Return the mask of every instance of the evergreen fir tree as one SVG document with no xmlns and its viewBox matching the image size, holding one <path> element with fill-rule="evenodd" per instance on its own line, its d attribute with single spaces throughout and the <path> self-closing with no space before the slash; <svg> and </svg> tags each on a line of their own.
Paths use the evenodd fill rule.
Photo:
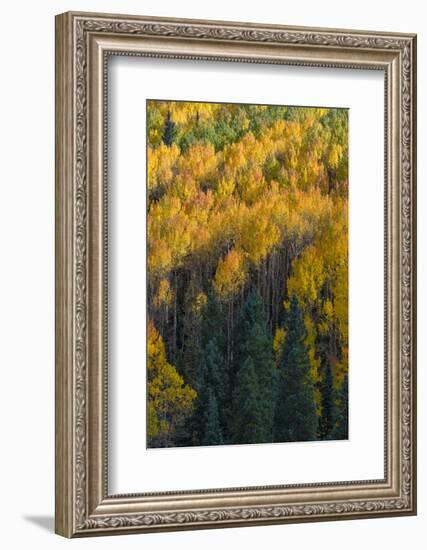
<svg viewBox="0 0 427 550">
<path fill-rule="evenodd" d="M 342 381 L 341 385 L 337 394 L 337 398 L 336 402 L 337 412 L 336 418 L 333 429 L 331 435 L 331 439 L 338 439 L 336 440 L 348 439 L 348 377 L 349 376 L 345 375 Z"/>
<path fill-rule="evenodd" d="M 233 394 L 232 424 L 231 429 L 232 443 L 259 443 L 262 439 L 264 426 L 262 415 L 259 408 L 259 387 L 253 361 L 249 356 L 241 366 L 236 377 L 236 382 Z"/>
<path fill-rule="evenodd" d="M 234 352 L 233 369 L 230 375 L 232 388 L 237 387 L 237 375 L 242 365 L 249 358 L 252 362 L 257 380 L 258 393 L 257 400 L 258 412 L 262 421 L 258 430 L 258 443 L 265 442 L 271 442 L 273 437 L 273 426 L 276 388 L 278 371 L 275 365 L 272 347 L 272 341 L 269 332 L 261 298 L 257 289 L 253 288 L 249 294 L 237 317 L 234 339 L 236 343 Z"/>
<path fill-rule="evenodd" d="M 176 137 L 177 131 L 176 125 L 173 121 L 172 119 L 170 110 L 168 110 L 168 111 L 164 127 L 162 138 L 164 144 L 168 146 L 171 146 L 174 141 Z"/>
<path fill-rule="evenodd" d="M 336 416 L 335 397 L 335 393 L 333 385 L 333 379 L 331 366 L 328 361 L 326 364 L 324 379 L 321 389 L 321 399 L 322 411 L 319 423 L 319 437 L 323 440 L 331 438 L 335 423 Z"/>
<path fill-rule="evenodd" d="M 255 323 L 257 323 L 262 327 L 266 327 L 266 317 L 263 308 L 261 297 L 257 289 L 254 286 L 247 297 L 237 316 L 234 333 L 233 367 L 232 377 L 237 373 L 241 365 L 249 354 L 248 345 L 250 345 L 250 338 L 248 337 Z"/>
<path fill-rule="evenodd" d="M 236 336 L 242 335 L 246 337 L 248 332 L 256 321 L 260 324 L 266 324 L 266 316 L 263 307 L 261 296 L 257 288 L 253 287 L 249 293 L 243 306 L 238 315 L 236 326 Z M 237 339 L 238 343 L 239 339 Z"/>
<path fill-rule="evenodd" d="M 223 358 L 218 348 L 215 336 L 208 343 L 204 351 L 197 388 L 198 395 L 193 415 L 188 424 L 188 429 L 192 436 L 193 444 L 201 444 L 205 445 L 214 444 L 209 442 L 209 435 L 212 431 L 214 423 L 218 424 L 217 434 L 221 433 L 221 441 L 225 440 L 223 435 L 227 430 L 227 423 L 229 408 L 229 403 L 227 402 L 225 389 L 227 385 L 227 378 L 225 370 Z"/>
<path fill-rule="evenodd" d="M 275 364 L 272 349 L 272 343 L 268 333 L 266 325 L 255 322 L 247 335 L 246 349 L 247 357 L 252 360 L 254 367 L 258 385 L 258 405 L 259 411 L 262 421 L 262 430 L 260 430 L 260 438 L 258 442 L 271 442 L 273 439 L 273 426 L 278 374 L 278 370 Z"/>
<path fill-rule="evenodd" d="M 196 387 L 197 394 L 193 414 L 188 419 L 186 427 L 188 442 L 185 440 L 181 441 L 183 445 L 201 445 L 202 440 L 204 440 L 205 429 L 206 427 L 205 422 L 209 397 L 210 388 L 208 384 L 208 369 L 205 361 L 202 359 L 199 375 L 198 383 Z"/>
<path fill-rule="evenodd" d="M 208 388 L 207 395 L 207 401 L 203 420 L 204 428 L 204 432 L 201 439 L 201 445 L 220 445 L 224 443 L 219 419 L 218 406 L 216 398 L 211 388 Z"/>
<path fill-rule="evenodd" d="M 224 313 L 222 304 L 215 293 L 212 291 L 208 293 L 207 302 L 203 310 L 202 331 L 202 346 L 205 348 L 214 335 L 218 346 L 221 353 L 223 353 L 225 345 L 224 326 Z"/>
<path fill-rule="evenodd" d="M 310 365 L 308 351 L 305 341 L 306 337 L 306 330 L 301 312 L 299 307 L 297 298 L 293 295 L 291 299 L 291 304 L 287 322 L 287 332 L 282 351 L 280 361 L 278 391 L 274 424 L 274 440 L 279 442 L 294 441 L 307 441 L 316 439 L 317 421 L 313 384 L 309 375 Z"/>
<path fill-rule="evenodd" d="M 228 396 L 229 388 L 229 378 L 224 358 L 218 346 L 216 336 L 209 341 L 205 351 L 206 361 L 210 375 L 209 383 L 214 393 L 218 408 L 218 416 L 222 432 L 224 438 L 227 438 L 230 412 L 230 401 Z"/>
</svg>

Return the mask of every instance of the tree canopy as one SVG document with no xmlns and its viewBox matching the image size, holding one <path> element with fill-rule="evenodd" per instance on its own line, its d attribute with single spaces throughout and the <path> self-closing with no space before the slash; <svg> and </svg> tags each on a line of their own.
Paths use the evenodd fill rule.
<svg viewBox="0 0 427 550">
<path fill-rule="evenodd" d="M 347 438 L 348 430 L 348 114 L 346 109 L 312 108 L 149 100 L 147 106 L 147 181 L 148 349 L 148 446 L 162 446 L 257 442 L 303 436 L 287 427 L 285 416 L 300 415 L 304 403 L 311 401 L 304 438 Z M 291 406 L 293 397 L 283 383 L 290 376 L 301 401 Z"/>
</svg>

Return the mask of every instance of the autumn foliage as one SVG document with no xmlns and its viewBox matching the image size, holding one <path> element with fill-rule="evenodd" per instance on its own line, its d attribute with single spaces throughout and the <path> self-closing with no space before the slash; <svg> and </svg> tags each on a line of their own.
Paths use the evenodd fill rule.
<svg viewBox="0 0 427 550">
<path fill-rule="evenodd" d="M 163 101 L 149 101 L 147 107 L 148 163 L 147 169 L 148 207 L 148 447 L 273 441 L 285 434 L 310 433 L 310 439 L 346 438 L 348 365 L 348 112 L 342 109 L 327 109 Z M 276 386 L 292 372 L 301 373 L 296 363 L 288 372 L 285 358 L 301 358 L 308 375 L 297 377 L 305 387 L 295 391 L 303 396 L 301 416 L 310 409 L 306 430 L 286 425 L 286 411 L 298 409 L 298 402 L 274 412 L 275 395 L 269 381 L 277 375 Z M 248 421 L 238 412 L 245 410 Z M 270 409 L 262 400 L 272 401 Z"/>
</svg>

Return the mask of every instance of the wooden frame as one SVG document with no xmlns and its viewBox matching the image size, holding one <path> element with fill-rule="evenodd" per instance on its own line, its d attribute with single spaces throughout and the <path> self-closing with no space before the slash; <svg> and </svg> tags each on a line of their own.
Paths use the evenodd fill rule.
<svg viewBox="0 0 427 550">
<path fill-rule="evenodd" d="M 416 337 L 415 188 L 416 36 L 407 34 L 305 28 L 81 13 L 66 13 L 56 17 L 56 514 L 56 532 L 67 537 L 325 520 L 416 514 L 416 400 L 415 383 Z M 385 75 L 386 167 L 386 288 L 386 420 L 385 479 L 361 482 L 311 484 L 270 488 L 186 492 L 145 496 L 112 496 L 107 493 L 105 331 L 104 241 L 105 77 L 105 59 L 111 54 L 173 57 L 339 67 L 383 70 Z"/>
</svg>

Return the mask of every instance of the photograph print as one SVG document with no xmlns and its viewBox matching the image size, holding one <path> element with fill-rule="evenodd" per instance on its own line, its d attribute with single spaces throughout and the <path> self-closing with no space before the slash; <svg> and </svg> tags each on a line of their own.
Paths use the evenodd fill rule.
<svg viewBox="0 0 427 550">
<path fill-rule="evenodd" d="M 148 100 L 146 105 L 147 159 L 147 326 L 140 329 L 147 332 L 147 448 L 154 448 L 273 443 L 348 439 L 348 109 L 162 100 Z"/>
</svg>

